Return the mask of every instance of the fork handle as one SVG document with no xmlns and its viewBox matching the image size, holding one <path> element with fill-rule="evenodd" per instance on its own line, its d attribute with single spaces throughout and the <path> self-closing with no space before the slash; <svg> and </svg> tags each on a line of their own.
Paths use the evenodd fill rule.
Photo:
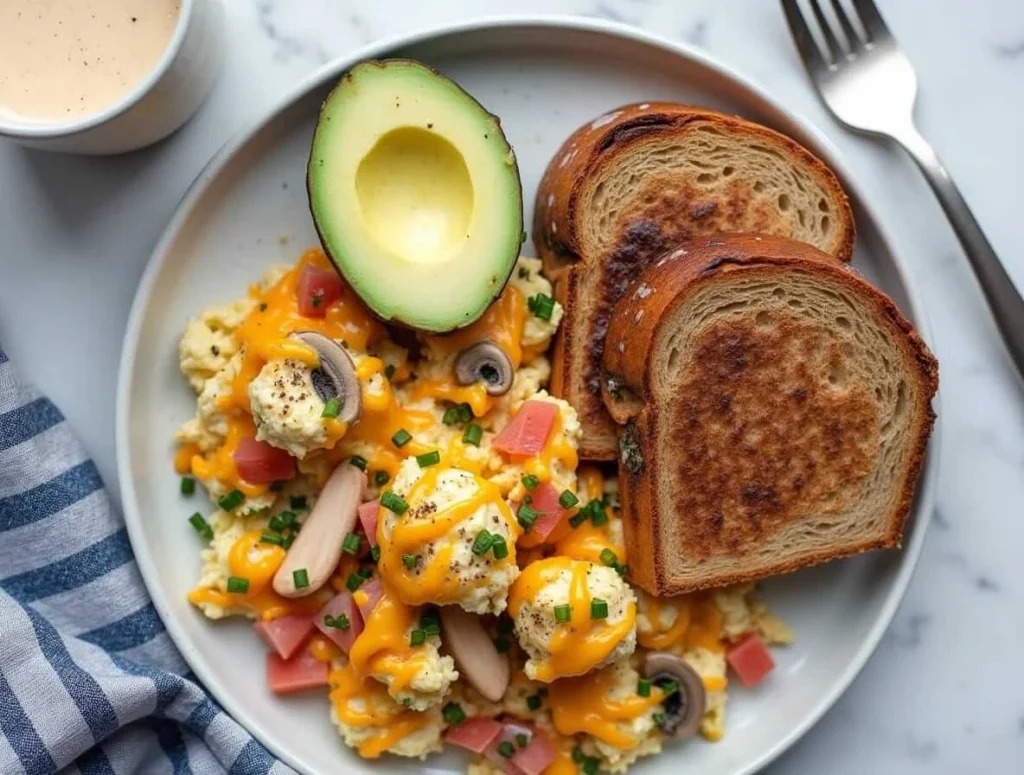
<svg viewBox="0 0 1024 775">
<path fill-rule="evenodd" d="M 919 166 L 943 208 L 964 250 L 993 314 L 995 321 L 1020 376 L 1024 379 L 1024 301 L 969 208 L 966 202 L 933 148 L 912 123 L 892 134 Z"/>
</svg>

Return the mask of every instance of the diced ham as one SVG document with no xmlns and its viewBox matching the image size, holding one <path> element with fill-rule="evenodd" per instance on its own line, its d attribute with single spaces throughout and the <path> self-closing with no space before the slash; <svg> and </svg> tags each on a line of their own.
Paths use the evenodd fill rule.
<svg viewBox="0 0 1024 775">
<path fill-rule="evenodd" d="M 297 297 L 300 314 L 307 317 L 325 317 L 327 307 L 342 296 L 343 284 L 341 277 L 335 271 L 319 268 L 309 265 L 304 265 L 301 271 L 297 291 Z"/>
<path fill-rule="evenodd" d="M 494 439 L 491 445 L 496 449 L 510 456 L 527 457 L 537 454 L 543 449 L 554 424 L 558 411 L 558 406 L 552 402 L 537 400 L 525 401 L 517 413 Z"/>
<path fill-rule="evenodd" d="M 529 534 L 536 536 L 540 540 L 545 540 L 558 526 L 566 512 L 559 502 L 560 492 L 549 482 L 542 482 L 530 492 L 531 499 L 530 506 L 537 512 L 539 516 L 530 528 Z"/>
<path fill-rule="evenodd" d="M 770 652 L 758 634 L 752 633 L 727 651 L 726 660 L 743 684 L 749 687 L 754 686 L 764 679 L 766 675 L 774 669 L 775 664 Z"/>
<path fill-rule="evenodd" d="M 535 727 L 524 722 L 514 721 L 506 721 L 501 726 L 501 730 L 488 746 L 484 753 L 485 757 L 509 775 L 538 775 L 553 762 L 557 755 L 556 750 L 551 742 Z M 505 757 L 498 750 L 503 742 L 508 742 L 516 752 L 510 757 Z M 521 747 L 516 738 L 523 735 L 528 739 L 525 747 Z"/>
<path fill-rule="evenodd" d="M 375 576 L 360 586 L 353 594 L 353 598 L 358 606 L 364 620 L 368 619 L 370 615 L 383 595 L 383 590 L 380 578 Z"/>
<path fill-rule="evenodd" d="M 465 719 L 459 726 L 450 727 L 445 735 L 445 741 L 477 754 L 483 753 L 502 731 L 502 724 L 494 719 L 479 717 Z"/>
<path fill-rule="evenodd" d="M 292 479 L 296 472 L 295 459 L 286 451 L 251 437 L 241 439 L 233 454 L 233 458 L 240 477 L 246 481 L 255 484 L 262 484 Z"/>
<path fill-rule="evenodd" d="M 359 519 L 371 548 L 377 546 L 377 525 L 379 509 L 379 498 L 373 501 L 361 504 L 358 510 Z"/>
<path fill-rule="evenodd" d="M 329 601 L 313 618 L 313 623 L 317 629 L 344 651 L 348 653 L 352 645 L 363 629 L 363 619 L 350 591 L 344 590 Z M 328 626 L 326 616 L 333 620 L 340 615 L 344 615 L 348 618 L 349 626 L 348 630 Z"/>
<path fill-rule="evenodd" d="M 527 746 L 521 749 L 517 747 L 517 751 L 510 761 L 515 766 L 525 775 L 541 775 L 554 761 L 557 757 L 557 749 L 540 730 L 535 730 Z"/>
<path fill-rule="evenodd" d="M 278 653 L 272 652 L 267 653 L 267 678 L 270 689 L 277 694 L 289 694 L 328 685 L 329 664 L 318 660 L 303 649 L 290 660 L 283 660 Z"/>
<path fill-rule="evenodd" d="M 260 621 L 255 624 L 254 628 L 263 641 L 284 659 L 289 659 L 306 640 L 312 631 L 314 626 L 311 617 L 300 615 L 284 615 L 268 621 Z"/>
</svg>

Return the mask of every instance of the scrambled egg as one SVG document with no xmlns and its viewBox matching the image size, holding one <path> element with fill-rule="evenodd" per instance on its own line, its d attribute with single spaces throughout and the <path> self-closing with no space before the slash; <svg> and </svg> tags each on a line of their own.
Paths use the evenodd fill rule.
<svg viewBox="0 0 1024 775">
<path fill-rule="evenodd" d="M 387 670 L 375 671 L 369 674 L 388 688 L 388 693 L 403 707 L 417 711 L 424 711 L 443 702 L 449 691 L 449 686 L 459 678 L 452 657 L 440 654 L 441 640 L 439 636 L 430 636 L 416 651 L 415 657 L 418 668 L 413 678 L 398 691 L 394 691 L 395 679 L 394 673 Z M 412 628 L 405 633 L 407 639 Z"/>
<path fill-rule="evenodd" d="M 311 451 L 324 448 L 328 439 L 328 433 L 322 416 L 325 404 L 313 386 L 312 369 L 299 361 L 285 359 L 269 361 L 249 384 L 248 391 L 253 419 L 256 426 L 256 438 L 286 451 L 301 460 Z"/>
<path fill-rule="evenodd" d="M 222 370 L 238 350 L 238 345 L 233 335 L 234 331 L 244 318 L 252 310 L 253 304 L 250 299 L 242 299 L 231 303 L 208 307 L 200 316 L 188 322 L 179 346 L 180 367 L 195 391 L 199 394 L 208 380 Z"/>
</svg>

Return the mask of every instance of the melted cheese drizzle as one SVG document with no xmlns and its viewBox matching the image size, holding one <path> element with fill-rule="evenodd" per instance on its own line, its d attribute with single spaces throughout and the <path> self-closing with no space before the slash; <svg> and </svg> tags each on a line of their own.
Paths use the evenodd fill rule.
<svg viewBox="0 0 1024 775">
<path fill-rule="evenodd" d="M 637 630 L 638 644 L 647 649 L 684 651 L 699 648 L 705 648 L 716 653 L 724 652 L 726 645 L 721 637 L 721 615 L 711 596 L 700 593 L 663 600 L 646 594 L 644 611 L 652 629 L 648 631 Z M 666 627 L 662 613 L 667 608 L 675 608 L 677 618 Z"/>
<path fill-rule="evenodd" d="M 356 747 L 362 758 L 377 758 L 402 739 L 426 725 L 429 720 L 429 714 L 406 710 L 392 700 L 384 686 L 373 679 L 359 677 L 350 664 L 330 672 L 328 681 L 332 689 L 329 695 L 338 719 L 349 726 L 374 729 L 374 733 Z"/>
<path fill-rule="evenodd" d="M 426 469 L 405 498 L 410 507 L 396 522 L 389 537 L 385 534 L 384 525 L 389 512 L 381 506 L 378 519 L 377 537 L 381 552 L 378 566 L 382 577 L 395 591 L 399 599 L 410 605 L 454 603 L 465 596 L 465 588 L 481 585 L 485 579 L 464 580 L 452 566 L 453 547 L 451 543 L 443 544 L 431 557 L 424 553 L 426 546 L 443 538 L 483 507 L 493 505 L 507 525 L 511 539 L 508 543 L 509 555 L 501 560 L 492 560 L 494 567 L 503 567 L 515 563 L 515 540 L 521 530 L 496 484 L 474 475 L 475 490 L 472 494 L 437 511 L 427 511 L 423 516 L 416 516 L 417 511 L 437 488 L 437 478 L 445 469 L 441 464 Z M 406 554 L 417 554 L 419 559 L 415 569 L 406 568 L 403 559 Z M 467 536 L 464 540 L 472 541 L 475 536 Z"/>
<path fill-rule="evenodd" d="M 555 551 L 559 555 L 578 560 L 600 564 L 602 551 L 609 550 L 614 552 L 620 563 L 627 563 L 626 547 L 612 536 L 612 522 L 616 517 L 609 516 L 609 520 L 604 525 L 596 526 L 588 519 L 573 529 L 566 519 L 549 538 L 555 545 Z M 602 497 L 604 493 L 603 480 L 600 470 L 592 466 L 586 466 L 579 471 L 579 492 L 581 504 Z"/>
<path fill-rule="evenodd" d="M 650 696 L 642 697 L 634 692 L 614 699 L 611 695 L 616 685 L 613 669 L 606 668 L 596 673 L 578 677 L 561 679 L 551 684 L 549 691 L 549 703 L 555 728 L 562 735 L 568 736 L 579 733 L 589 734 L 606 743 L 620 749 L 628 749 L 636 746 L 639 741 L 631 732 L 629 722 L 662 703 L 664 699 L 662 689 L 652 685 Z"/>
<path fill-rule="evenodd" d="M 409 646 L 409 631 L 416 627 L 418 611 L 395 600 L 393 593 L 385 587 L 382 596 L 365 622 L 364 629 L 352 645 L 349 656 L 351 669 L 358 677 L 377 676 L 391 676 L 390 692 L 393 696 L 406 687 L 427 664 L 426 646 Z M 352 596 L 358 604 L 365 603 L 365 592 L 358 590 Z"/>
<path fill-rule="evenodd" d="M 592 564 L 563 557 L 552 557 L 526 566 L 512 586 L 509 595 L 509 613 L 515 619 L 524 604 L 533 602 L 544 587 L 555 581 L 567 570 L 571 573 L 568 602 L 571 607 L 570 622 L 557 624 L 547 648 L 550 656 L 536 665 L 536 676 L 539 681 L 548 682 L 560 677 L 583 674 L 609 655 L 635 624 L 636 604 L 630 601 L 621 622 L 612 623 L 605 619 L 593 620 L 590 615 L 592 598 L 587 583 L 587 572 Z"/>
</svg>

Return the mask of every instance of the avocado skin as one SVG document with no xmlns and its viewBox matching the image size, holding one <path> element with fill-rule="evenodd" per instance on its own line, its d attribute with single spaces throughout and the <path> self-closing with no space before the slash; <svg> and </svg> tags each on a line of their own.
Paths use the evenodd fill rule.
<svg viewBox="0 0 1024 775">
<path fill-rule="evenodd" d="M 506 150 L 505 162 L 511 167 L 517 206 L 515 216 L 519 228 L 518 247 L 522 245 L 527 237 L 525 228 L 522 184 L 517 158 L 502 129 L 500 117 L 491 113 L 474 97 L 459 84 L 426 64 L 409 58 L 365 59 L 354 64 L 342 74 L 321 103 L 320 114 L 314 132 L 307 164 L 306 189 L 311 217 L 321 245 L 332 264 L 345 280 L 349 281 L 342 263 L 334 254 L 331 243 L 320 223 L 313 205 L 314 169 L 318 136 L 330 119 L 324 115 L 336 93 L 348 83 L 354 82 L 361 68 L 377 68 L 385 70 L 393 66 L 419 68 L 454 86 L 464 100 L 483 114 L 490 122 Z M 464 314 L 463 319 L 435 327 L 406 320 L 399 314 L 383 315 L 371 300 L 360 294 L 368 309 L 384 323 L 412 331 L 421 330 L 433 333 L 447 333 L 470 325 L 477 320 L 504 290 L 513 271 L 518 253 L 518 249 L 503 274 L 490 278 L 491 291 L 478 311 Z"/>
</svg>

